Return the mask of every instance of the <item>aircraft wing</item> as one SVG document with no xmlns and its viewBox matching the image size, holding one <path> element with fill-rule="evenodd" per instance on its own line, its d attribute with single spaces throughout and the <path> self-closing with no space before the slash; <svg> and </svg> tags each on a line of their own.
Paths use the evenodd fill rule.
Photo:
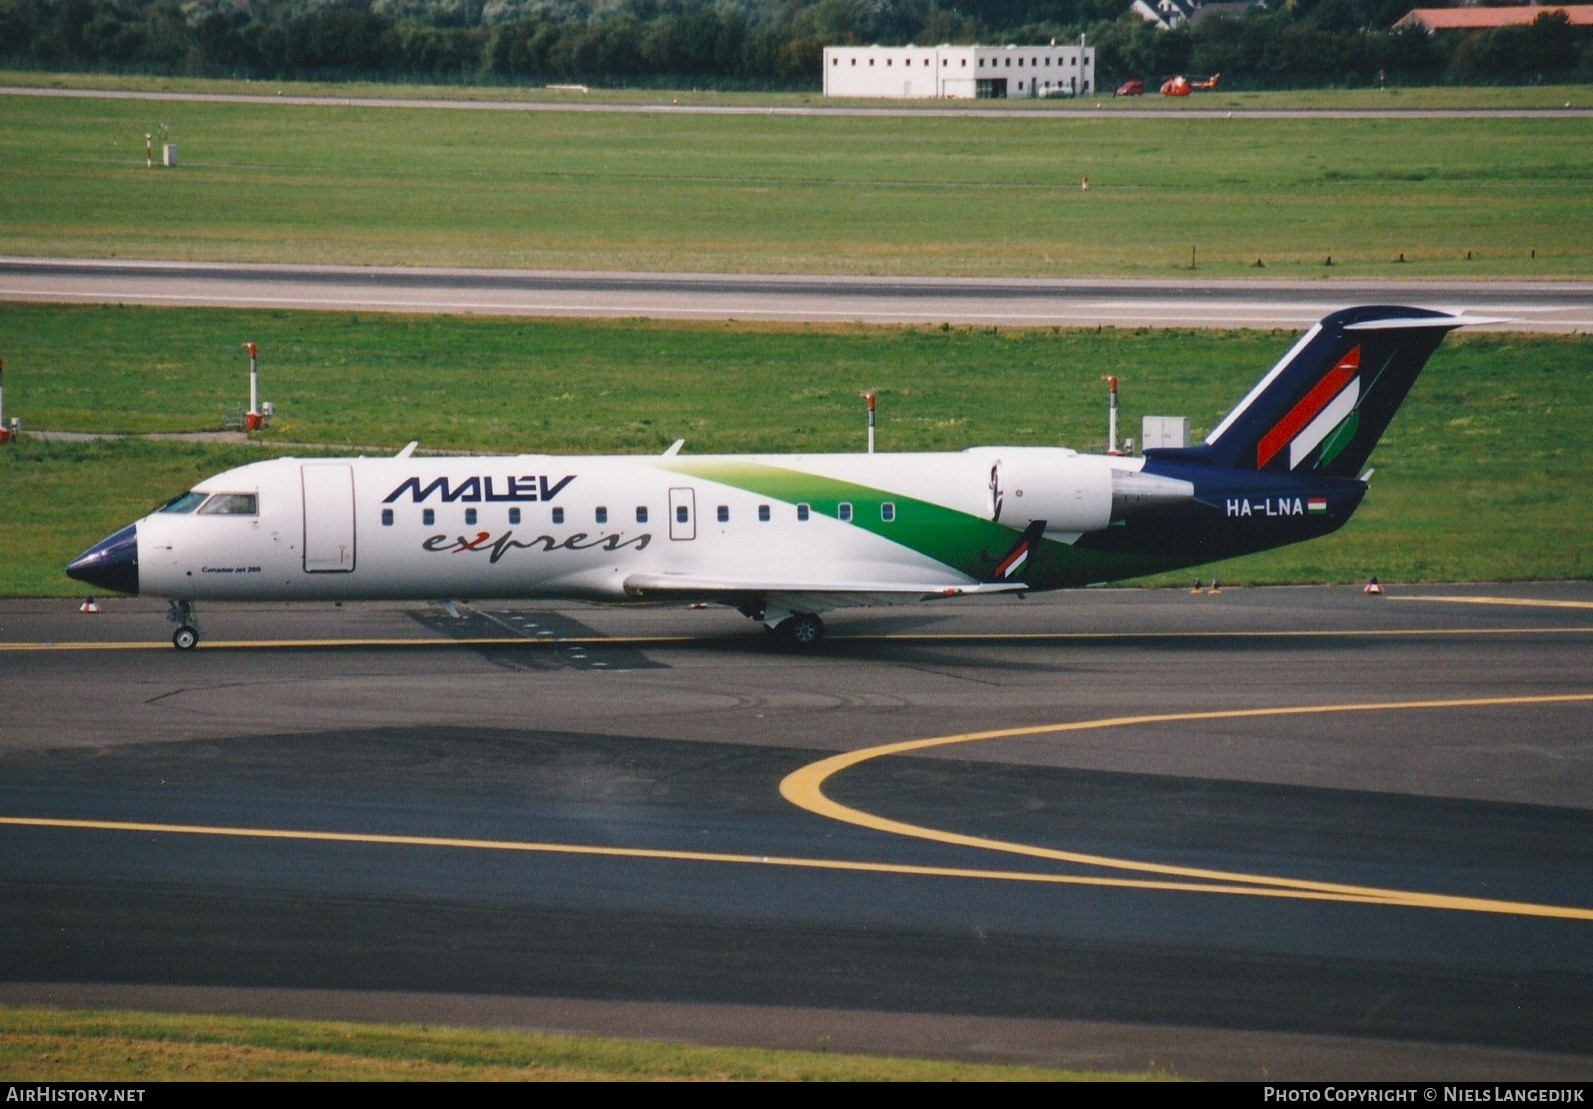
<svg viewBox="0 0 1593 1109">
<path fill-rule="evenodd" d="M 792 611 L 819 611 L 848 607 L 912 604 L 949 597 L 1024 592 L 1029 586 L 1019 581 L 980 583 L 974 582 L 930 581 L 908 582 L 813 580 L 764 581 L 701 577 L 696 575 L 660 573 L 631 575 L 622 583 L 626 595 L 639 600 L 688 603 L 712 603 L 736 606 L 758 602 Z"/>
</svg>

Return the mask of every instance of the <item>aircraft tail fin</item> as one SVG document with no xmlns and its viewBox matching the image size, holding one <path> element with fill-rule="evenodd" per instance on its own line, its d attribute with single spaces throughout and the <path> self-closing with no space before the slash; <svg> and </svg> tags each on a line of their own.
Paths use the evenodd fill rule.
<svg viewBox="0 0 1593 1109">
<path fill-rule="evenodd" d="M 1372 450 L 1427 361 L 1450 330 L 1482 321 L 1425 309 L 1391 306 L 1364 306 L 1334 312 L 1313 326 L 1206 438 L 1204 445 L 1182 453 L 1218 466 L 1263 471 L 1352 478 L 1362 471 Z"/>
</svg>

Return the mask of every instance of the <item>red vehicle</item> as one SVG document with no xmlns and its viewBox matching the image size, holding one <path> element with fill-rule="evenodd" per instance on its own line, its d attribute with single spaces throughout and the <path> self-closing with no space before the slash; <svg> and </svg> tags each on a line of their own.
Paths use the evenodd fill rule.
<svg viewBox="0 0 1593 1109">
<path fill-rule="evenodd" d="M 1134 96 L 1143 95 L 1145 92 L 1144 82 L 1140 80 L 1128 80 L 1116 88 L 1114 96 Z"/>
</svg>

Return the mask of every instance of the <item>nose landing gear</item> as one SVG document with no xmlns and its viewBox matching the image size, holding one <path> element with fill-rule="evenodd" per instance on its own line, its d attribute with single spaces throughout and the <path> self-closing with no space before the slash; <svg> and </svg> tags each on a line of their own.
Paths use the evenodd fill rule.
<svg viewBox="0 0 1593 1109">
<path fill-rule="evenodd" d="M 173 645 L 180 650 L 190 650 L 196 646 L 201 636 L 191 602 L 180 600 L 173 600 L 170 605 L 167 618 L 169 622 L 179 625 L 172 637 Z"/>
</svg>

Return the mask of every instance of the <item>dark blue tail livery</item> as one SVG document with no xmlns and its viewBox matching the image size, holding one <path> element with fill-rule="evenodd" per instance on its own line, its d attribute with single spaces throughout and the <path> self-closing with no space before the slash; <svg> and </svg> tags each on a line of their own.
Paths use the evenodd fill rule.
<svg viewBox="0 0 1593 1109">
<path fill-rule="evenodd" d="M 1447 332 L 1471 321 L 1428 309 L 1391 306 L 1368 306 L 1343 310 L 1325 317 L 1294 346 L 1208 436 L 1203 446 L 1180 452 L 1191 460 L 1228 468 L 1306 476 L 1353 477 L 1361 472 L 1374 446 L 1427 361 Z"/>
</svg>

